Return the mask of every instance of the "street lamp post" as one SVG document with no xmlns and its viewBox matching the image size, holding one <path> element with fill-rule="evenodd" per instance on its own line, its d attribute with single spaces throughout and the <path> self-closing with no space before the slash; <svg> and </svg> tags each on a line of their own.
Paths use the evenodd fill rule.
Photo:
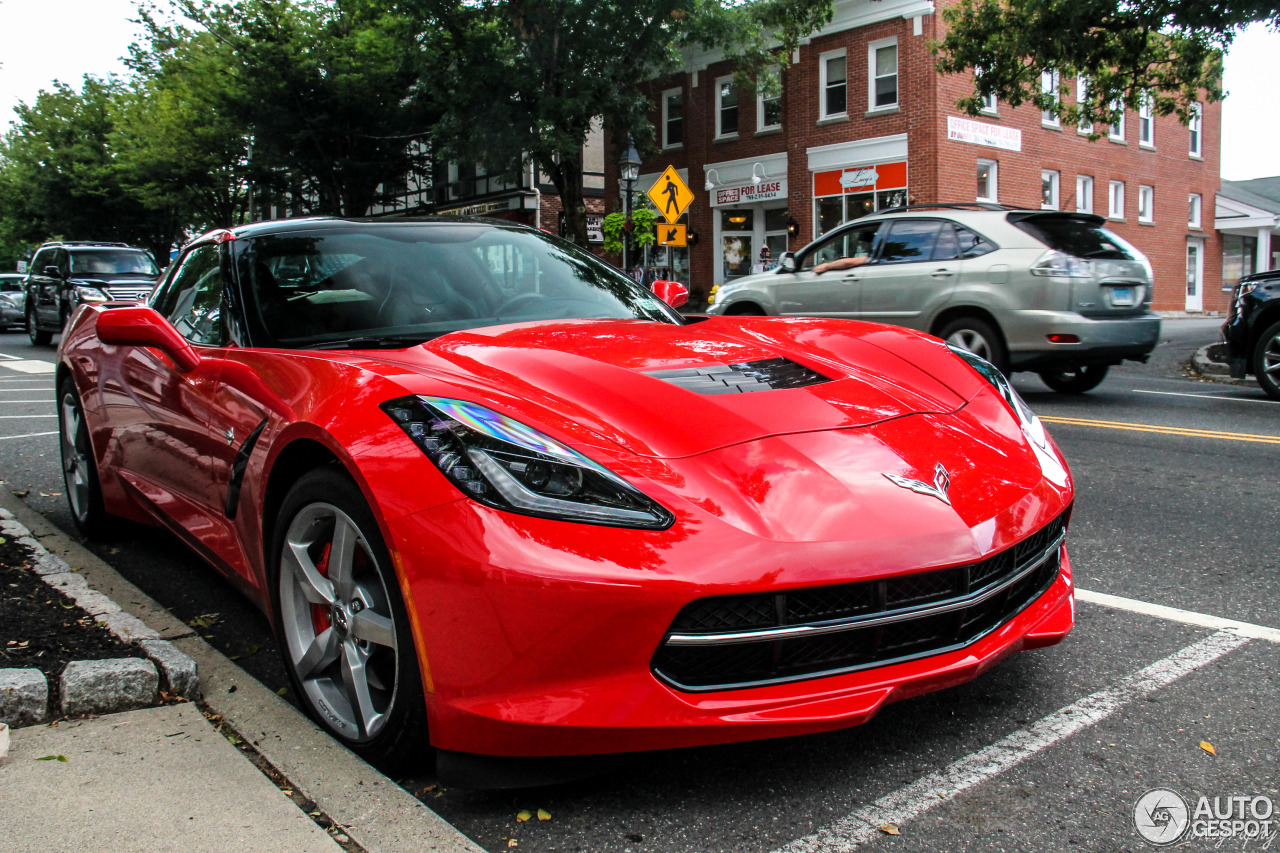
<svg viewBox="0 0 1280 853">
<path fill-rule="evenodd" d="M 623 239 L 623 268 L 626 275 L 631 275 L 628 258 L 628 245 L 630 233 L 632 229 L 631 212 L 631 201 L 633 184 L 638 179 L 641 161 L 631 138 L 629 136 L 627 148 L 620 162 L 620 177 L 626 186 L 624 205 L 625 219 L 625 225 Z"/>
</svg>

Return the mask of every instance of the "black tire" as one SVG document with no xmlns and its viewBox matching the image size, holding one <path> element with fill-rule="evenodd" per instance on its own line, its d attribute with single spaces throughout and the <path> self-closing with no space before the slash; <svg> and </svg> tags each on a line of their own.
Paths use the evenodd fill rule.
<svg viewBox="0 0 1280 853">
<path fill-rule="evenodd" d="M 1109 365 L 1087 365 L 1089 366 L 1067 367 L 1039 371 L 1039 376 L 1045 384 L 1055 391 L 1068 394 L 1080 394 L 1092 390 L 1102 383 L 1109 370 Z"/>
<path fill-rule="evenodd" d="M 52 334 L 51 332 L 40 330 L 34 309 L 29 308 L 26 313 L 26 327 L 28 336 L 32 345 L 41 346 L 46 346 L 51 342 Z"/>
<path fill-rule="evenodd" d="M 306 713 L 320 726 L 367 761 L 387 770 L 425 762 L 429 743 L 422 682 L 413 637 L 393 563 L 373 515 L 358 486 L 338 467 L 317 468 L 301 477 L 286 494 L 277 519 L 269 559 L 272 613 L 281 652 L 293 691 Z M 350 566 L 339 572 L 346 581 L 330 577 L 332 547 L 337 530 L 356 536 L 350 549 Z M 292 554 L 301 553 L 310 564 L 304 567 L 297 557 L 283 558 L 287 546 Z"/>
<path fill-rule="evenodd" d="M 1009 371 L 1008 356 L 1004 341 L 998 330 L 985 320 L 974 316 L 962 316 L 949 321 L 937 331 L 937 336 L 949 343 L 967 350 L 985 359 L 1007 375 Z"/>
<path fill-rule="evenodd" d="M 1272 399 L 1280 400 L 1280 322 L 1276 322 L 1265 329 L 1255 345 L 1253 363 L 1256 380 L 1265 393 Z"/>
<path fill-rule="evenodd" d="M 736 303 L 728 307 L 724 313 L 728 316 L 766 316 L 766 312 L 759 306 L 754 303 L 748 302 Z"/>
<path fill-rule="evenodd" d="M 72 518 L 80 532 L 87 537 L 100 536 L 106 528 L 108 517 L 103 504 L 97 467 L 79 395 L 73 380 L 68 375 L 59 383 L 58 398 L 59 443 L 64 485 Z"/>
</svg>

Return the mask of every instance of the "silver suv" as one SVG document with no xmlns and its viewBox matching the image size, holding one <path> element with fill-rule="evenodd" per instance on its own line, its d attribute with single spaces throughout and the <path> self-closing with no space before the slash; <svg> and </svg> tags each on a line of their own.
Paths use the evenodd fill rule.
<svg viewBox="0 0 1280 853">
<path fill-rule="evenodd" d="M 986 358 L 1004 371 L 1036 371 L 1053 390 L 1069 393 L 1087 392 L 1102 382 L 1110 366 L 1127 359 L 1146 361 L 1157 343 L 1161 319 L 1151 312 L 1152 270 L 1146 256 L 1122 238 L 1103 227 L 1104 219 L 1095 215 L 978 204 L 943 204 L 897 208 L 859 218 L 827 233 L 798 252 L 784 255 L 777 270 L 736 279 L 713 289 L 708 313 L 839 317 L 894 324 L 929 332 Z M 816 273 L 814 266 L 850 256 L 867 259 L 859 266 Z"/>
</svg>

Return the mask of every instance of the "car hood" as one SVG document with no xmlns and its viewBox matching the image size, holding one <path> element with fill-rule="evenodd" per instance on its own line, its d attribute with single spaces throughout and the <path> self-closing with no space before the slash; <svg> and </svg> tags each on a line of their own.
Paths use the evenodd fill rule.
<svg viewBox="0 0 1280 853">
<path fill-rule="evenodd" d="M 932 346 L 915 333 L 870 324 L 815 319 L 718 317 L 683 325 L 631 320 L 587 320 L 499 326 L 453 333 L 406 351 L 362 353 L 360 359 L 383 364 L 383 372 L 411 393 L 445 393 L 491 405 L 516 418 L 556 432 L 571 443 L 585 445 L 612 444 L 637 455 L 676 459 L 776 435 L 861 427 L 919 413 L 945 413 L 957 410 L 977 390 L 945 385 L 929 368 L 936 361 L 944 374 L 964 366 L 935 341 Z M 906 356 L 893 353 L 895 343 L 902 343 Z M 455 387 L 441 391 L 441 380 Z"/>
</svg>

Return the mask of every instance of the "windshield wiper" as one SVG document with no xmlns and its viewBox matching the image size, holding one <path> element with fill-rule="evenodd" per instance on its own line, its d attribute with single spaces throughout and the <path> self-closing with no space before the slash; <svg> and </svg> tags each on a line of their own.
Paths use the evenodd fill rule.
<svg viewBox="0 0 1280 853">
<path fill-rule="evenodd" d="M 434 334 L 418 334 L 410 336 L 400 335 L 377 335 L 361 336 L 343 339 L 314 342 L 297 346 L 296 349 L 377 349 L 386 348 L 399 349 L 419 345 L 439 336 Z"/>
</svg>

